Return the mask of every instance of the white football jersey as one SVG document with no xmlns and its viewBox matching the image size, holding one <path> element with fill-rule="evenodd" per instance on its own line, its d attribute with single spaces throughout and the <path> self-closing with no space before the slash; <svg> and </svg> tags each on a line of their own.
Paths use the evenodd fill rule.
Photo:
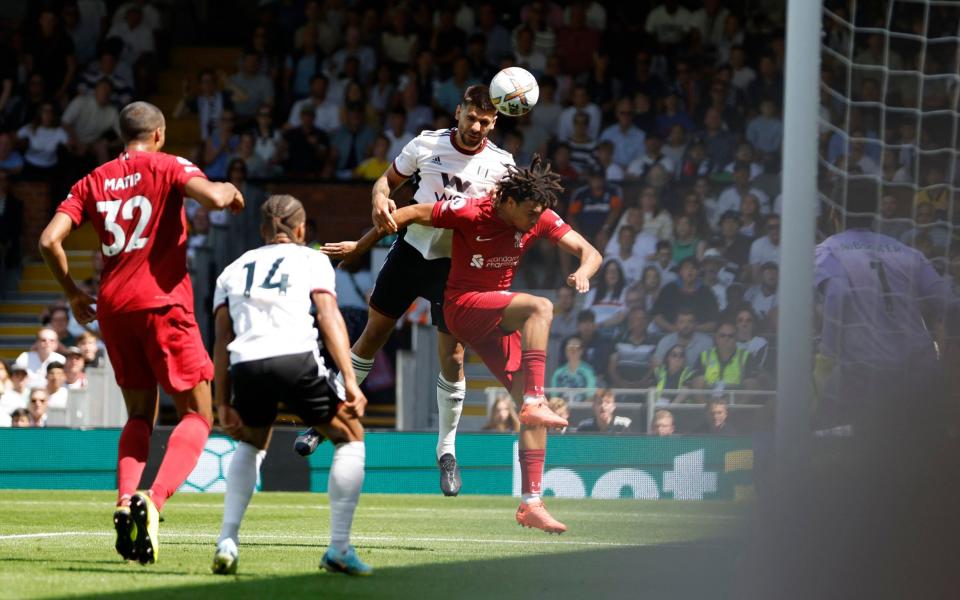
<svg viewBox="0 0 960 600">
<path fill-rule="evenodd" d="M 311 292 L 320 291 L 335 294 L 335 273 L 327 256 L 311 248 L 290 243 L 268 245 L 248 251 L 227 267 L 217 279 L 213 303 L 214 313 L 220 305 L 228 305 L 236 338 L 228 345 L 231 364 L 318 350 L 317 333 L 311 313 L 312 303 Z"/>
<path fill-rule="evenodd" d="M 475 151 L 461 149 L 455 140 L 456 128 L 424 131 L 406 145 L 393 162 L 394 169 L 403 177 L 413 177 L 417 188 L 413 198 L 416 203 L 432 203 L 463 197 L 478 197 L 490 193 L 507 170 L 507 165 L 515 165 L 512 155 L 487 140 Z M 427 259 L 450 257 L 452 231 L 413 224 L 406 229 L 404 240 L 419 251 Z"/>
</svg>

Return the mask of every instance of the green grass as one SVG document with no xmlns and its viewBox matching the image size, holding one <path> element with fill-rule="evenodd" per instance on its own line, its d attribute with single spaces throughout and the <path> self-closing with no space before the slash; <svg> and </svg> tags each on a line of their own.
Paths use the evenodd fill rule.
<svg viewBox="0 0 960 600">
<path fill-rule="evenodd" d="M 443 498 L 438 496 L 364 495 L 357 513 L 352 535 L 361 557 L 376 569 L 372 578 L 356 578 L 319 572 L 317 565 L 327 541 L 329 519 L 326 495 L 303 493 L 256 493 L 241 530 L 241 550 L 238 576 L 213 576 L 209 570 L 222 509 L 222 494 L 180 494 L 165 506 L 158 563 L 148 566 L 124 563 L 113 550 L 112 493 L 80 491 L 0 491 L 0 598 L 228 598 L 524 598 L 718 598 L 736 567 L 738 542 L 734 532 L 745 514 L 743 505 L 716 502 L 549 500 L 550 511 L 571 529 L 561 537 L 519 527 L 513 519 L 516 499 L 490 496 Z"/>
</svg>

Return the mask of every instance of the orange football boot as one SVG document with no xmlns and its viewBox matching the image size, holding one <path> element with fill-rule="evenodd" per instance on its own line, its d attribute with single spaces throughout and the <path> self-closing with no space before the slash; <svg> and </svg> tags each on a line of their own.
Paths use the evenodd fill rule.
<svg viewBox="0 0 960 600">
<path fill-rule="evenodd" d="M 534 403 L 524 403 L 519 414 L 519 419 L 522 424 L 532 427 L 543 426 L 549 428 L 562 428 L 568 426 L 568 421 L 557 415 L 549 408 L 545 398 L 541 397 Z"/>
<path fill-rule="evenodd" d="M 546 509 L 542 501 L 538 501 L 531 504 L 521 503 L 516 513 L 516 520 L 520 526 L 526 527 L 540 529 L 549 533 L 555 533 L 560 534 L 566 531 L 567 527 L 562 523 L 553 518 Z"/>
</svg>

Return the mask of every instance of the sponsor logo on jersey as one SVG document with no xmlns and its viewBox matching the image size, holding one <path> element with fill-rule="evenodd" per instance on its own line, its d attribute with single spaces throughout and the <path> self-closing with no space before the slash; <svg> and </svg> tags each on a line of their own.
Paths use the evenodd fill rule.
<svg viewBox="0 0 960 600">
<path fill-rule="evenodd" d="M 484 258 L 482 267 L 488 269 L 503 269 L 517 266 L 521 257 L 513 255 L 508 256 L 503 256 Z"/>
<path fill-rule="evenodd" d="M 441 173 L 442 183 L 444 189 L 443 193 L 435 193 L 435 201 L 440 202 L 447 200 L 461 199 L 463 194 L 471 187 L 471 182 L 462 180 L 459 176 L 446 173 Z M 454 194 L 454 188 L 456 191 Z"/>
<path fill-rule="evenodd" d="M 435 156 L 429 161 L 439 166 L 443 164 L 442 163 L 440 156 Z"/>
</svg>

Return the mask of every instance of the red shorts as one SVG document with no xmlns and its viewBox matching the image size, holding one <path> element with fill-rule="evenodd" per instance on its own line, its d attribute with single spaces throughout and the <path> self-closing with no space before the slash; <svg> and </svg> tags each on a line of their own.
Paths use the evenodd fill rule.
<svg viewBox="0 0 960 600">
<path fill-rule="evenodd" d="M 454 337 L 471 348 L 480 357 L 491 372 L 504 386 L 507 390 L 511 389 L 514 374 L 521 369 L 521 331 L 506 333 L 500 327 L 503 311 L 510 303 L 516 294 L 512 292 L 502 291 L 493 292 L 470 292 L 459 295 L 455 300 L 447 298 L 444 303 L 444 314 L 446 325 Z"/>
<path fill-rule="evenodd" d="M 99 318 L 100 329 L 119 387 L 127 389 L 153 389 L 159 383 L 167 393 L 181 392 L 191 389 L 201 382 L 211 380 L 213 376 L 213 364 L 205 348 L 193 314 L 177 304 L 165 307 L 108 315 Z"/>
</svg>

